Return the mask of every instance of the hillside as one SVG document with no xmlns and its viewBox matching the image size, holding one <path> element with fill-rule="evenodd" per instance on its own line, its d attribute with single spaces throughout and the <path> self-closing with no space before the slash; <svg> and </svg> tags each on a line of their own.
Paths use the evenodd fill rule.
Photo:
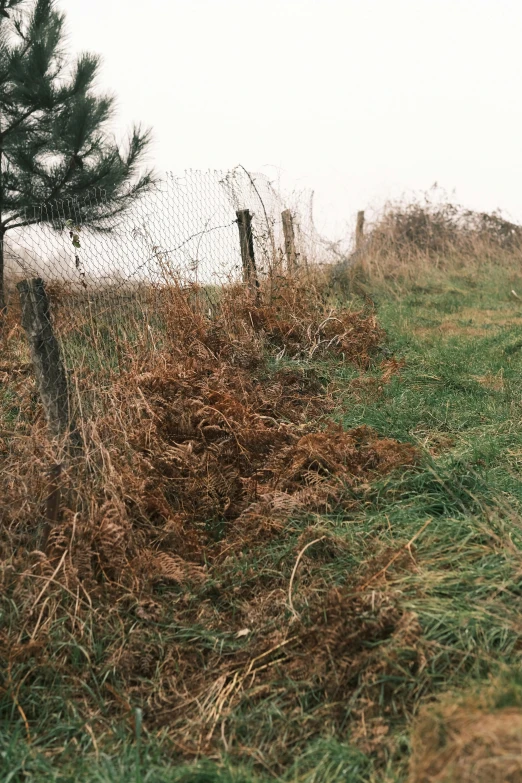
<svg viewBox="0 0 522 783">
<path fill-rule="evenodd" d="M 518 603 L 521 586 L 521 479 L 522 273 L 517 249 L 504 245 L 486 253 L 475 244 L 424 246 L 408 254 L 393 233 L 394 255 L 382 238 L 382 223 L 365 260 L 340 279 L 283 280 L 257 298 L 232 289 L 220 293 L 216 312 L 209 318 L 193 306 L 193 294 L 176 288 L 161 304 L 168 325 L 160 356 L 132 348 L 118 366 L 96 368 L 96 356 L 85 353 L 78 384 L 91 384 L 92 372 L 106 372 L 105 383 L 79 421 L 84 452 L 65 455 L 60 514 L 43 542 L 49 464 L 56 458 L 39 405 L 24 337 L 13 311 L 0 362 L 0 454 L 5 466 L 1 478 L 0 597 L 0 778 L 7 781 L 166 782 L 365 781 L 521 781 L 522 759 L 516 735 L 522 722 L 522 625 Z"/>
</svg>

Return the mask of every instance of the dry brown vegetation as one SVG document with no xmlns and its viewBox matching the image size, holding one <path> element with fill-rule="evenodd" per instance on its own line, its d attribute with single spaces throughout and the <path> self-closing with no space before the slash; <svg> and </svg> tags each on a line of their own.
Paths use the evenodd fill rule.
<svg viewBox="0 0 522 783">
<path fill-rule="evenodd" d="M 0 657 L 10 673 L 22 661 L 31 660 L 26 686 L 52 665 L 71 681 L 74 701 L 98 732 L 116 714 L 131 716 L 130 702 L 143 704 L 148 728 L 168 727 L 175 747 L 186 756 L 209 752 L 223 741 L 223 720 L 240 703 L 254 704 L 285 678 L 295 684 L 284 697 L 286 711 L 298 710 L 309 693 L 321 705 L 302 737 L 298 721 L 283 743 L 297 743 L 341 719 L 338 703 L 362 680 L 368 704 L 373 680 L 392 664 L 366 648 L 377 640 L 412 645 L 411 667 L 419 664 L 417 621 L 398 606 L 392 593 L 376 597 L 371 591 L 386 563 L 370 563 L 344 589 L 328 589 L 321 579 L 300 589 L 298 599 L 288 569 L 258 581 L 254 564 L 270 543 L 284 542 L 301 529 L 289 555 L 291 564 L 312 544 L 317 558 L 333 558 L 344 542 L 321 529 L 318 515 L 356 508 L 370 482 L 395 469 L 415 465 L 417 449 L 379 436 L 367 426 L 345 431 L 331 421 L 336 389 L 302 362 L 278 365 L 283 357 L 334 357 L 364 369 L 375 359 L 383 334 L 373 313 L 335 308 L 314 288 L 283 280 L 260 301 L 241 290 L 224 291 L 217 316 L 208 319 L 194 303 L 194 292 L 172 287 L 154 299 L 166 326 L 162 351 L 138 350 L 120 357 L 121 365 L 93 395 L 93 376 L 87 365 L 76 368 L 74 379 L 78 400 L 90 405 L 90 414 L 77 405 L 78 424 L 85 448 L 82 454 L 68 454 L 63 444 L 49 442 L 17 325 L 8 328 L 2 369 L 20 406 L 15 420 L 0 433 L 2 454 L 0 555 L 2 595 L 17 606 L 17 622 L 0 637 Z M 88 676 L 104 682 L 105 716 L 84 693 L 67 649 L 57 653 L 53 640 L 57 624 L 95 659 L 93 629 L 113 638 L 105 654 Z M 219 648 L 176 642 L 166 647 L 155 641 L 154 627 L 167 624 L 234 639 L 226 656 Z M 41 551 L 50 463 L 64 458 L 60 512 Z M 66 340 L 73 327 L 58 304 L 67 291 L 52 290 L 58 331 Z M 401 365 L 393 360 L 381 362 L 380 382 L 385 384 Z M 32 718 L 16 700 L 22 680 L 9 685 L 29 735 Z M 281 764 L 287 752 L 276 742 L 271 753 Z M 247 573 L 238 581 L 236 571 L 247 563 Z M 393 567 L 400 567 L 401 558 L 390 552 Z"/>
<path fill-rule="evenodd" d="M 485 685 L 482 689 L 463 694 L 447 694 L 435 704 L 424 708 L 414 723 L 410 783 L 494 783 L 519 783 L 522 779 L 522 712 L 519 705 L 503 706 L 497 702 L 514 700 L 505 685 L 500 678 Z"/>
<path fill-rule="evenodd" d="M 506 398 L 498 416 L 515 415 L 510 393 L 520 344 L 518 300 L 469 303 L 456 288 L 436 290 L 430 307 L 448 309 L 411 322 L 413 337 L 455 334 L 455 354 L 441 351 L 432 361 L 425 346 L 414 355 L 420 366 L 401 402 L 389 395 L 393 415 L 404 415 L 406 433 L 415 428 L 427 452 L 363 426 L 339 426 L 344 403 L 381 406 L 389 388 L 400 387 L 411 366 L 381 350 L 385 337 L 372 305 L 372 282 L 421 277 L 432 268 L 459 270 L 474 264 L 520 265 L 520 229 L 497 217 L 419 204 L 387 211 L 373 227 L 358 266 L 339 277 L 324 270 L 291 279 L 273 277 L 263 282 L 260 297 L 239 285 L 213 290 L 167 285 L 158 290 L 103 291 L 82 297 L 62 286 L 50 286 L 55 325 L 67 358 L 82 452 L 49 440 L 15 306 L 4 334 L 0 374 L 7 414 L 0 425 L 0 588 L 6 620 L 0 630 L 0 662 L 4 669 L 3 694 L 31 744 L 42 708 L 58 683 L 63 692 L 53 714 L 74 716 L 97 750 L 111 745 L 122 725 L 129 741 L 136 735 L 136 706 L 141 708 L 148 738 L 167 735 L 175 759 L 232 757 L 277 780 L 289 774 L 293 763 L 318 737 L 351 744 L 373 761 L 378 775 L 395 763 L 402 781 L 408 761 L 401 735 L 426 699 L 466 673 L 488 671 L 501 655 L 511 662 L 520 648 L 520 623 L 513 596 L 519 596 L 520 558 L 506 484 L 499 480 L 501 504 L 476 465 L 494 460 L 493 447 L 473 431 L 470 447 L 460 436 L 472 422 L 485 420 L 493 442 L 495 420 L 481 402 L 489 392 Z M 520 781 L 520 707 L 452 695 L 422 709 L 413 723 L 410 781 Z M 469 354 L 456 341 L 469 333 L 484 338 L 507 320 L 514 330 L 498 363 L 460 372 Z M 48 530 L 49 466 L 62 460 L 60 512 Z M 501 448 L 519 456 L 504 419 L 499 426 Z M 342 301 L 347 290 L 356 290 L 365 305 L 354 310 Z M 331 520 L 361 524 L 349 539 Z M 431 535 L 423 559 L 417 557 L 418 537 Z M 50 745 L 49 756 L 62 753 L 62 740 Z M 380 493 L 387 496 L 380 517 L 375 510 Z M 451 420 L 461 406 L 465 423 Z M 331 367 L 348 369 L 341 381 Z M 418 418 L 409 417 L 409 405 L 419 408 Z M 374 501 L 373 518 L 361 522 Z M 461 456 L 478 453 L 470 464 Z M 443 459 L 455 447 L 458 457 Z"/>
<path fill-rule="evenodd" d="M 405 203 L 393 202 L 387 205 L 370 225 L 365 244 L 358 260 L 359 268 L 374 279 L 394 277 L 412 277 L 418 280 L 434 269 L 449 270 L 459 268 L 468 270 L 489 263 L 509 265 L 520 260 L 522 249 L 522 227 L 506 219 L 499 213 L 483 213 L 467 209 L 448 201 L 435 199 L 433 194 L 429 193 L 419 200 Z"/>
</svg>

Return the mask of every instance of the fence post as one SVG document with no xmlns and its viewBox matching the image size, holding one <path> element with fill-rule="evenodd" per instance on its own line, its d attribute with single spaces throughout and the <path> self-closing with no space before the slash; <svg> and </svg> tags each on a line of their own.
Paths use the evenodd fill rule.
<svg viewBox="0 0 522 783">
<path fill-rule="evenodd" d="M 364 241 L 364 231 L 365 215 L 364 211 L 360 211 L 357 213 L 356 234 L 356 251 L 361 249 Z"/>
<path fill-rule="evenodd" d="M 37 386 L 52 436 L 64 436 L 75 431 L 71 416 L 66 374 L 61 355 L 60 348 L 51 324 L 49 303 L 43 280 L 39 278 L 20 281 L 17 286 L 20 295 L 22 315 L 22 325 L 27 335 Z"/>
<path fill-rule="evenodd" d="M 240 239 L 240 243 L 243 271 L 243 281 L 259 293 L 259 284 L 255 260 L 251 220 L 251 215 L 248 209 L 236 211 Z"/>
<path fill-rule="evenodd" d="M 46 502 L 45 522 L 42 534 L 41 549 L 43 552 L 48 553 L 48 547 L 49 537 L 53 529 L 59 521 L 61 501 L 61 492 L 62 462 L 56 462 L 51 465 L 48 476 L 48 494 Z"/>
<path fill-rule="evenodd" d="M 285 249 L 287 260 L 287 268 L 290 273 L 293 273 L 297 267 L 297 255 L 295 241 L 295 236 L 292 213 L 290 209 L 286 209 L 281 213 L 284 237 Z"/>
</svg>

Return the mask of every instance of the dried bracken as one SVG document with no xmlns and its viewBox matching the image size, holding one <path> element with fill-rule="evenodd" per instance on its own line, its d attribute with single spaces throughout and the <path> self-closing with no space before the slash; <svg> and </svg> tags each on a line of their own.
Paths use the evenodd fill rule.
<svg viewBox="0 0 522 783">
<path fill-rule="evenodd" d="M 84 453 L 63 459 L 60 514 L 41 553 L 37 532 L 45 511 L 49 466 L 55 458 L 16 334 L 7 339 L 6 366 L 18 411 L 0 444 L 5 466 L 1 481 L 0 583 L 5 601 L 15 601 L 19 621 L 0 636 L 0 657 L 7 667 L 30 657 L 35 676 L 51 657 L 62 675 L 74 679 L 66 644 L 55 654 L 50 630 L 59 619 L 61 632 L 81 637 L 85 650 L 92 650 L 94 627 L 115 639 L 101 659 L 93 655 L 88 676 L 101 676 L 109 712 L 130 716 L 130 703 L 141 703 L 148 727 L 168 726 L 175 744 L 183 755 L 197 754 L 221 740 L 222 722 L 237 705 L 254 703 L 281 678 L 295 681 L 284 697 L 285 710 L 296 709 L 303 694 L 313 692 L 331 722 L 343 722 L 338 700 L 349 699 L 357 680 L 370 700 L 376 677 L 387 667 L 421 666 L 416 620 L 402 610 L 392 594 L 358 591 L 355 582 L 348 590 L 317 590 L 306 579 L 299 585 L 294 614 L 288 611 L 283 574 L 260 578 L 250 565 L 241 587 L 229 585 L 231 567 L 247 553 L 262 552 L 268 542 L 283 541 L 296 518 L 305 526 L 319 514 L 353 509 L 372 480 L 395 469 L 415 465 L 418 455 L 414 447 L 381 437 L 367 426 L 345 431 L 329 418 L 335 407 L 334 389 L 306 360 L 321 356 L 368 367 L 383 336 L 373 314 L 333 310 L 317 292 L 294 283 L 282 282 L 263 303 L 231 289 L 222 295 L 218 314 L 209 319 L 194 302 L 194 292 L 174 288 L 153 294 L 166 327 L 161 350 L 119 352 L 117 366 L 103 365 L 104 382 L 94 387 L 89 363 L 76 368 L 74 379 Z M 298 546 L 320 537 L 316 557 L 333 558 L 343 544 L 327 531 L 318 536 L 313 524 Z M 382 659 L 371 649 L 377 644 L 412 648 L 409 660 Z M 174 641 L 165 647 L 153 633 L 155 623 L 174 629 Z M 79 324 L 67 324 L 58 303 L 58 328 L 65 341 Z M 400 371 L 400 364 L 391 360 L 382 365 L 382 384 Z M 319 733 L 323 717 L 318 712 L 310 731 Z M 84 691 L 77 708 L 89 711 Z M 361 696 L 351 708 L 361 709 Z"/>
<path fill-rule="evenodd" d="M 357 271 L 363 272 L 366 279 L 399 279 L 411 277 L 417 283 L 436 269 L 472 269 L 485 264 L 500 265 L 513 268 L 519 268 L 522 243 L 522 226 L 507 219 L 499 212 L 486 213 L 470 210 L 448 200 L 447 194 L 435 188 L 411 201 L 393 201 L 385 205 L 368 225 L 364 243 L 355 255 Z M 356 280 L 358 275 L 353 267 L 347 276 L 346 270 L 339 270 L 338 278 L 349 277 L 353 288 L 357 286 Z"/>
</svg>

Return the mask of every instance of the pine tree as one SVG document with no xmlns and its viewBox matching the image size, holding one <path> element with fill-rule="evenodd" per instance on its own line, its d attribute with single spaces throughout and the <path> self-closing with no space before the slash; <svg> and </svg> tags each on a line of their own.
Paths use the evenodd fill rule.
<svg viewBox="0 0 522 783">
<path fill-rule="evenodd" d="M 95 94 L 94 83 L 99 71 L 100 59 L 95 54 L 83 53 L 73 60 L 68 57 L 64 44 L 64 15 L 57 10 L 54 0 L 0 0 L 0 322 L 5 309 L 4 270 L 4 238 L 8 231 L 32 224 L 30 207 L 49 200 L 79 198 L 95 187 L 104 191 L 103 204 L 88 205 L 88 198 L 78 201 L 82 219 L 96 227 L 96 222 L 124 211 L 153 181 L 152 171 L 142 171 L 142 164 L 150 139 L 150 132 L 133 127 L 125 150 L 115 142 L 109 132 L 114 109 L 114 97 Z"/>
</svg>

